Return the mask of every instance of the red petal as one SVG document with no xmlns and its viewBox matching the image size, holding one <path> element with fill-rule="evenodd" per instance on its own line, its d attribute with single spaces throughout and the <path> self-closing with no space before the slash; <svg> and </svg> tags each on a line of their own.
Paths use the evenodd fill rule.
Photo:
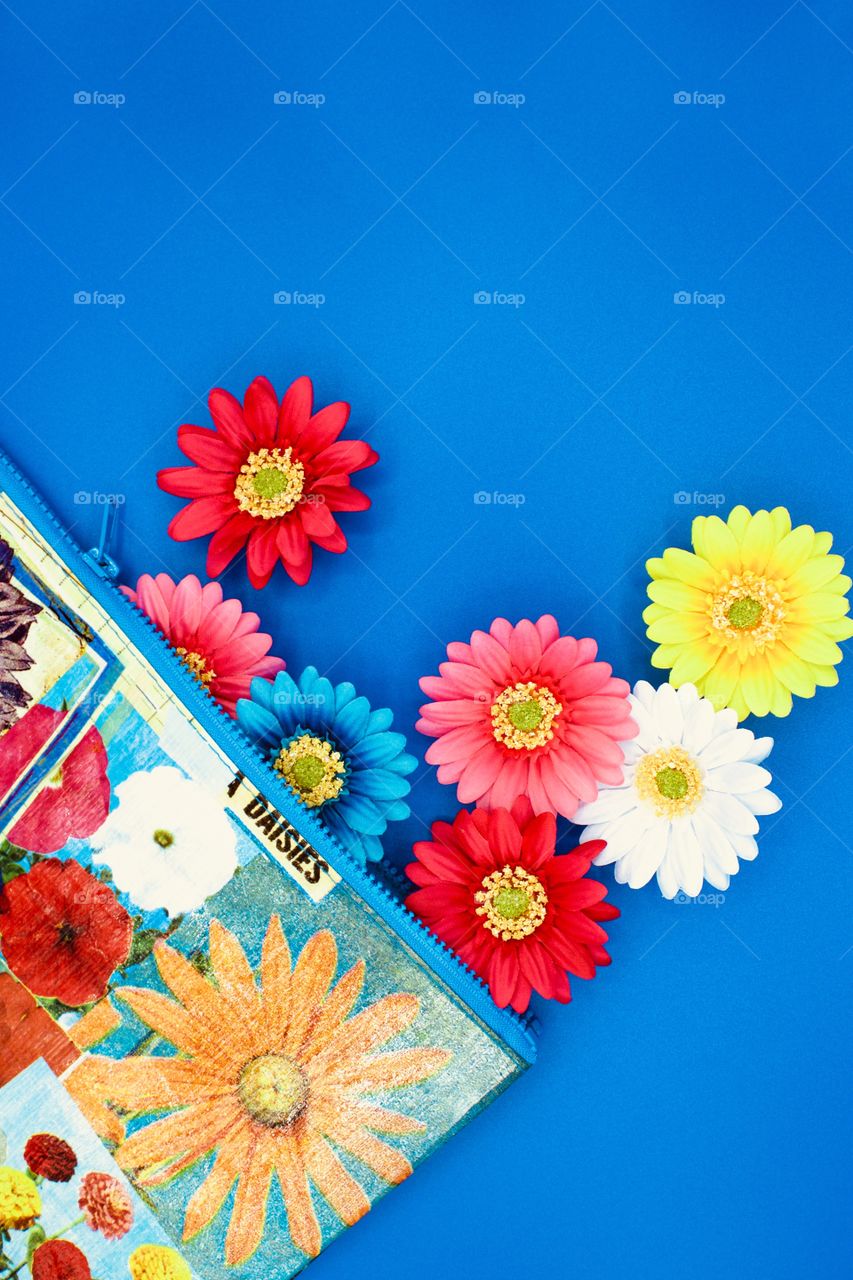
<svg viewBox="0 0 853 1280">
<path fill-rule="evenodd" d="M 159 488 L 177 496 L 190 498 L 209 496 L 216 494 L 233 492 L 234 484 L 233 475 L 222 472 L 209 472 L 194 466 L 163 469 L 158 472 L 157 477 Z"/>
<path fill-rule="evenodd" d="M 303 375 L 292 383 L 285 394 L 278 413 L 276 443 L 280 446 L 285 446 L 296 441 L 307 425 L 311 414 L 313 391 L 311 379 Z"/>
<path fill-rule="evenodd" d="M 310 558 L 310 543 L 297 515 L 293 514 L 279 522 L 277 532 L 277 547 L 286 568 L 288 564 L 295 566 L 303 564 L 306 558 Z"/>
<path fill-rule="evenodd" d="M 302 526 L 308 536 L 314 538 L 331 536 L 338 527 L 333 515 L 323 502 L 302 502 L 299 508 L 299 513 Z"/>
<path fill-rule="evenodd" d="M 318 475 L 342 471 L 348 474 L 374 464 L 378 461 L 379 456 L 366 442 L 358 440 L 346 440 L 336 442 L 317 454 L 313 460 L 312 467 Z"/>
<path fill-rule="evenodd" d="M 522 860 L 525 867 L 534 870 L 544 865 L 554 853 L 556 841 L 556 819 L 552 813 L 541 813 L 528 823 L 522 838 Z"/>
<path fill-rule="evenodd" d="M 244 451 L 235 448 L 224 440 L 214 431 L 190 424 L 182 424 L 177 431 L 177 444 L 186 457 L 208 470 L 216 470 L 236 472 L 244 459 Z"/>
<path fill-rule="evenodd" d="M 220 528 L 229 518 L 236 506 L 232 498 L 222 495 L 195 499 L 177 513 L 168 526 L 168 533 L 174 540 L 183 541 L 206 535 Z"/>
<path fill-rule="evenodd" d="M 496 941 L 490 963 L 488 980 L 492 996 L 498 1007 L 506 1007 L 511 1001 L 517 981 L 518 963 L 514 948 L 507 944 L 503 944 Z"/>
<path fill-rule="evenodd" d="M 256 521 L 247 513 L 238 511 L 229 518 L 215 534 L 209 545 L 207 560 L 207 572 L 210 577 L 216 577 L 227 567 L 244 545 Z"/>
<path fill-rule="evenodd" d="M 359 511 L 368 509 L 371 505 L 371 499 L 361 491 L 352 486 L 332 486 L 324 483 L 313 486 L 312 493 L 323 497 L 330 511 Z"/>
<path fill-rule="evenodd" d="M 287 573 L 290 577 L 297 585 L 302 586 L 306 584 L 310 577 L 312 566 L 312 554 L 311 545 L 309 541 L 305 559 L 300 563 L 296 564 L 289 561 L 283 561 L 284 567 Z"/>
<path fill-rule="evenodd" d="M 505 863 L 517 861 L 520 855 L 521 843 L 521 837 L 518 827 L 508 811 L 504 809 L 496 809 L 489 814 L 489 843 L 497 858 Z"/>
<path fill-rule="evenodd" d="M 227 442 L 239 448 L 253 443 L 253 437 L 244 419 L 242 408 L 234 396 L 222 388 L 213 388 L 208 395 L 208 405 L 211 416 L 217 429 Z"/>
<path fill-rule="evenodd" d="M 267 447 L 274 445 L 279 404 L 273 387 L 267 378 L 261 376 L 254 379 L 246 391 L 244 401 L 244 417 L 260 445 Z"/>
<path fill-rule="evenodd" d="M 277 543 L 277 529 L 275 521 L 267 522 L 265 527 L 256 527 L 249 538 L 247 553 L 248 575 L 253 586 L 258 590 L 266 586 L 279 559 Z"/>
<path fill-rule="evenodd" d="M 320 410 L 312 417 L 299 434 L 298 441 L 300 453 L 310 457 L 335 442 L 346 424 L 350 411 L 350 405 L 344 402 L 336 402 Z"/>
</svg>

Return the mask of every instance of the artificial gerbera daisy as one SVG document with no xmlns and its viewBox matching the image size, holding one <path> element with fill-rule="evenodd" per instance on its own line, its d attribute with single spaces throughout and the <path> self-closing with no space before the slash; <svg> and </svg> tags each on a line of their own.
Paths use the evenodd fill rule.
<svg viewBox="0 0 853 1280">
<path fill-rule="evenodd" d="M 33 1175 L 54 1182 L 69 1182 L 77 1166 L 77 1157 L 72 1147 L 63 1139 L 51 1133 L 37 1133 L 30 1136 L 24 1147 L 24 1160 Z"/>
<path fill-rule="evenodd" d="M 732 706 L 740 719 L 751 714 L 786 716 L 792 708 L 792 694 L 811 698 L 817 686 L 833 686 L 839 680 L 835 668 L 843 656 L 838 642 L 853 636 L 853 622 L 848 618 L 850 578 L 843 575 L 844 558 L 829 554 L 833 536 L 803 524 L 792 529 L 790 513 L 783 507 L 751 513 L 743 506 L 736 506 L 724 522 L 719 516 L 698 517 L 692 522 L 692 552 L 669 547 L 661 557 L 646 562 L 652 580 L 647 590 L 652 602 L 644 612 L 649 638 L 658 645 L 652 656 L 653 666 L 671 669 L 670 681 L 676 688 L 689 681 L 718 708 Z"/>
<path fill-rule="evenodd" d="M 52 772 L 21 816 L 8 831 L 9 842 L 32 852 L 52 853 L 62 848 L 70 837 L 86 838 L 106 819 L 109 808 L 110 788 L 107 772 L 107 752 L 98 729 L 92 726 Z M 13 782 L 36 757 L 67 716 L 66 712 L 39 703 L 24 714 L 3 736 L 0 754 L 0 797 L 6 792 Z"/>
<path fill-rule="evenodd" d="M 131 917 L 118 901 L 113 891 L 73 859 L 46 858 L 35 863 L 28 872 L 14 877 L 0 890 L 0 945 L 7 967 L 37 996 L 54 998 L 73 1008 L 103 997 L 111 974 L 129 958 L 133 929 Z"/>
<path fill-rule="evenodd" d="M 416 767 L 416 759 L 405 752 L 405 736 L 389 731 L 394 716 L 387 708 L 372 710 L 366 698 L 358 695 L 350 682 L 334 685 L 310 666 L 296 682 L 286 673 L 279 673 L 273 684 L 260 680 L 252 681 L 251 700 L 240 700 L 237 710 L 239 722 L 300 801 L 314 810 L 347 850 L 362 862 L 382 857 L 381 839 L 388 822 L 406 818 L 410 811 L 404 800 L 411 788 L 406 776 Z"/>
<path fill-rule="evenodd" d="M 406 905 L 488 983 L 493 998 L 500 1007 L 510 1005 L 520 1013 L 527 1009 L 532 991 L 564 1003 L 572 999 L 567 972 L 583 978 L 594 978 L 596 967 L 611 963 L 604 946 L 608 936 L 600 923 L 618 917 L 619 909 L 603 901 L 607 891 L 603 884 L 584 878 L 593 860 L 604 847 L 601 841 L 582 844 L 568 854 L 555 856 L 556 820 L 549 812 L 534 817 L 530 803 L 521 796 L 511 809 L 459 811 L 452 824 L 437 822 L 432 825 L 432 840 L 414 844 L 415 861 L 407 867 L 408 876 L 420 887 L 407 898 Z"/>
<path fill-rule="evenodd" d="M 579 808 L 574 821 L 585 825 L 584 839 L 603 839 L 607 845 L 595 859 L 598 866 L 615 862 L 615 879 L 637 889 L 656 875 L 664 897 L 673 898 L 679 890 L 693 897 L 699 893 L 704 879 L 724 891 L 739 868 L 739 859 L 753 860 L 757 855 L 758 816 L 778 811 L 782 802 L 767 788 L 772 776 L 762 765 L 773 745 L 772 737 L 756 738 L 750 731 L 738 728 L 734 709 L 715 710 L 710 699 L 700 698 L 694 685 L 685 684 L 677 691 L 667 682 L 656 690 L 644 680 L 635 685 L 631 700 L 639 735 L 627 746 L 624 783 L 618 788 L 603 788 L 596 800 Z"/>
<path fill-rule="evenodd" d="M 243 610 L 238 599 L 223 599 L 222 587 L 217 583 L 201 584 L 197 577 L 189 574 L 178 583 L 162 572 L 154 577 L 147 574 L 140 576 L 135 590 L 127 587 L 120 588 L 155 624 L 202 686 L 234 717 L 238 698 L 248 696 L 251 680 L 256 676 L 270 678 L 286 666 L 283 660 L 269 654 L 273 637 L 259 631 L 260 619 L 256 613 Z"/>
<path fill-rule="evenodd" d="M 89 1172 L 82 1178 L 78 1198 L 78 1203 L 88 1226 L 94 1231 L 101 1233 L 107 1240 L 116 1240 L 127 1234 L 133 1224 L 134 1213 L 132 1200 L 128 1192 L 118 1179 L 110 1174 L 102 1172 Z"/>
<path fill-rule="evenodd" d="M 421 690 L 435 700 L 421 708 L 417 729 L 438 741 L 427 750 L 426 761 L 438 766 L 438 781 L 457 784 L 458 799 L 463 803 L 475 802 L 482 808 L 509 807 L 519 795 L 529 796 L 534 812 L 558 813 L 570 818 L 581 800 L 593 800 L 600 783 L 620 783 L 623 754 L 620 743 L 635 733 L 627 700 L 628 682 L 612 677 L 611 665 L 596 660 L 597 642 L 561 635 L 556 620 L 547 614 L 534 623 L 525 619 L 514 626 L 501 617 L 492 622 L 489 633 L 474 631 L 468 644 L 453 641 L 447 648 L 448 661 L 440 666 L 440 676 L 420 679 Z"/>
<path fill-rule="evenodd" d="M 180 541 L 213 534 L 208 550 L 207 573 L 217 577 L 245 546 L 249 578 L 256 588 L 266 586 L 279 560 L 293 581 L 304 586 L 311 573 L 313 544 L 337 554 L 346 550 L 347 542 L 334 513 L 367 509 L 371 501 L 350 483 L 350 474 L 374 464 L 379 456 L 362 440 L 338 440 L 349 416 L 349 405 L 339 401 L 312 414 L 313 387 L 307 376 L 293 382 L 280 404 L 273 387 L 265 377 L 257 377 L 249 386 L 242 406 L 229 392 L 216 387 L 207 398 L 214 430 L 183 424 L 178 431 L 178 445 L 195 466 L 164 469 L 157 474 L 161 489 L 192 501 L 169 524 L 169 535 Z"/>
<path fill-rule="evenodd" d="M 355 1175 L 356 1162 L 387 1183 L 399 1183 L 412 1171 L 408 1159 L 376 1134 L 402 1136 L 425 1132 L 421 1121 L 373 1102 L 371 1096 L 420 1083 L 444 1067 L 451 1056 L 443 1049 L 420 1046 L 378 1052 L 413 1024 L 420 1008 L 416 995 L 390 993 L 352 1015 L 365 981 L 365 961 L 360 960 L 332 986 L 337 967 L 337 947 L 330 931 L 314 933 L 293 965 L 279 918 L 274 915 L 265 934 L 257 979 L 238 939 L 215 919 L 210 924 L 210 978 L 164 941 L 156 943 L 153 955 L 169 996 L 150 989 L 124 988 L 119 993 L 140 1020 L 176 1049 L 173 1057 L 162 1052 L 120 1059 L 88 1059 L 100 1064 L 103 1094 L 113 1105 L 135 1114 L 169 1113 L 135 1130 L 119 1147 L 115 1159 L 145 1187 L 167 1182 L 213 1151 L 216 1157 L 187 1203 L 182 1236 L 189 1240 L 216 1218 L 236 1185 L 224 1247 L 227 1265 L 243 1263 L 257 1248 L 263 1236 L 267 1201 L 276 1174 L 293 1244 L 309 1257 L 319 1254 L 322 1238 L 309 1181 L 343 1223 L 351 1225 L 370 1209 L 370 1199 Z"/>
</svg>

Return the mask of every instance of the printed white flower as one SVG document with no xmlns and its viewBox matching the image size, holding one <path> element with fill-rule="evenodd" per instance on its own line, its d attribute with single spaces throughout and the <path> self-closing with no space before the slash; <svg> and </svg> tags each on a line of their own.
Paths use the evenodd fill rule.
<svg viewBox="0 0 853 1280">
<path fill-rule="evenodd" d="M 149 771 L 136 771 L 114 789 L 119 803 L 91 839 L 94 863 L 110 867 L 116 887 L 144 911 L 164 908 L 172 917 L 200 906 L 209 895 L 220 889 L 237 868 L 236 835 L 217 796 L 207 788 L 185 777 L 176 767 L 159 766 Z"/>
<path fill-rule="evenodd" d="M 718 710 L 689 683 L 676 690 L 667 682 L 655 690 L 649 683 L 639 680 L 630 696 L 632 715 L 639 727 L 638 736 L 622 745 L 625 755 L 622 786 L 600 789 L 597 799 L 578 808 L 575 822 L 586 824 L 583 839 L 604 839 L 608 846 L 595 860 L 597 865 L 615 864 L 615 879 L 634 888 L 645 886 L 655 873 L 663 896 L 673 898 L 680 890 L 692 897 L 700 893 L 704 877 L 715 888 L 725 890 L 739 867 L 739 859 L 752 860 L 757 854 L 758 816 L 778 811 L 782 802 L 766 788 L 772 775 L 760 765 L 774 745 L 771 737 L 756 738 L 751 731 L 738 727 L 735 710 Z"/>
</svg>

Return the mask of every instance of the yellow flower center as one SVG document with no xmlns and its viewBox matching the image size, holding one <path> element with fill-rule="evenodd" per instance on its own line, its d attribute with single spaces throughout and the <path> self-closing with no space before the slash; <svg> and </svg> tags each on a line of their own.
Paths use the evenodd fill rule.
<svg viewBox="0 0 853 1280">
<path fill-rule="evenodd" d="M 641 798 L 651 805 L 657 815 L 670 819 L 693 811 L 700 802 L 704 790 L 700 768 L 691 755 L 683 747 L 673 746 L 662 748 L 643 757 L 637 765 L 635 776 L 635 786 Z"/>
<path fill-rule="evenodd" d="M 562 710 L 562 705 L 550 690 L 533 682 L 519 682 L 503 690 L 491 706 L 492 730 L 495 741 L 512 750 L 532 750 L 543 745 L 554 737 L 553 723 Z"/>
<path fill-rule="evenodd" d="M 4 1231 L 29 1229 L 40 1215 L 42 1211 L 41 1198 L 38 1189 L 32 1179 L 21 1171 L 4 1165 L 0 1170 L 0 1230 Z"/>
<path fill-rule="evenodd" d="M 531 935 L 541 924 L 545 918 L 548 899 L 544 887 L 539 879 L 521 866 L 506 866 L 489 874 L 483 879 L 480 890 L 475 894 L 476 914 L 482 917 L 484 927 L 501 941 L 519 940 Z"/>
<path fill-rule="evenodd" d="M 205 657 L 197 652 L 189 650 L 182 646 L 177 646 L 175 651 L 181 659 L 184 664 L 202 685 L 206 687 L 216 678 L 216 674 Z"/>
<path fill-rule="evenodd" d="M 238 1093 L 242 1103 L 254 1120 L 271 1127 L 283 1127 L 292 1124 L 304 1110 L 308 1097 L 308 1085 L 304 1072 L 288 1057 L 281 1054 L 266 1054 L 250 1060 L 241 1072 L 238 1084 Z"/>
<path fill-rule="evenodd" d="M 192 1274 L 188 1264 L 177 1251 L 169 1247 L 153 1244 L 143 1244 L 133 1251 L 128 1260 L 128 1268 L 132 1280 L 192 1280 Z"/>
<path fill-rule="evenodd" d="M 240 510 L 260 519 L 271 519 L 283 516 L 294 508 L 302 497 L 305 476 L 303 464 L 292 457 L 292 450 L 289 446 L 283 450 L 276 448 L 263 448 L 250 454 L 241 468 L 236 480 L 234 497 Z"/>
<path fill-rule="evenodd" d="M 750 652 L 762 650 L 775 642 L 785 617 L 783 597 L 773 582 L 751 571 L 745 571 L 731 576 L 726 585 L 709 599 L 712 628 L 732 647 L 746 647 Z"/>
<path fill-rule="evenodd" d="M 274 762 L 274 767 L 283 777 L 294 793 L 309 807 L 317 807 L 337 797 L 345 783 L 346 765 L 340 753 L 327 740 L 311 735 L 305 734 L 296 738 L 280 751 Z"/>
</svg>

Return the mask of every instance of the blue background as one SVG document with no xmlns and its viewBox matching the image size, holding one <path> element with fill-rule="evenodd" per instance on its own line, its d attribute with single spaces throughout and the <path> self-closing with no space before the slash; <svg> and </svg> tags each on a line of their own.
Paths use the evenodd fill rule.
<svg viewBox="0 0 853 1280">
<path fill-rule="evenodd" d="M 420 701 L 416 677 L 436 669 L 445 643 L 491 621 L 554 611 L 565 630 L 595 635 L 617 672 L 633 680 L 651 674 L 641 618 L 647 554 L 688 541 L 690 519 L 723 494 L 723 506 L 788 504 L 795 520 L 834 530 L 839 551 L 850 551 L 851 258 L 853 11 L 839 0 L 707 5 L 619 0 L 530 6 L 365 0 L 349 3 L 44 3 L 0 5 L 8 127 L 2 158 L 2 285 L 7 319 L 1 416 L 4 445 L 87 547 L 95 540 L 100 510 L 74 498 L 97 491 L 126 495 L 120 553 L 126 581 L 143 571 L 203 572 L 205 542 L 171 544 L 164 529 L 179 503 L 156 490 L 154 469 L 177 463 L 176 424 L 207 421 L 204 394 L 218 382 L 238 393 L 261 371 L 281 390 L 300 372 L 313 375 L 318 401 L 351 400 L 352 432 L 373 442 L 383 462 L 363 477 L 375 507 L 343 520 L 352 545 L 345 559 L 319 553 L 311 583 L 300 591 L 281 575 L 257 598 L 238 564 L 224 585 L 258 608 L 292 670 L 311 662 L 393 708 L 408 732 Z M 796 705 L 770 760 L 786 807 L 764 823 L 761 854 L 717 905 L 663 903 L 655 890 L 615 890 L 614 965 L 565 1008 L 543 1008 L 540 1065 L 315 1265 L 317 1277 L 602 1273 L 667 1277 L 849 1275 L 845 1215 L 850 1144 L 848 995 L 853 949 L 849 904 L 850 672 L 840 686 Z M 416 776 L 413 819 L 392 832 L 388 853 L 400 862 L 426 822 L 453 812 L 456 798 L 424 768 Z M 125 295 L 123 305 L 74 305 L 77 290 Z M 323 305 L 273 303 L 277 290 L 324 295 Z M 124 94 L 123 105 L 74 104 L 78 93 Z M 275 92 L 325 95 L 322 105 L 274 103 Z M 524 94 L 524 104 L 476 103 L 476 94 Z M 522 501 L 475 502 L 475 493 L 521 495 Z M 676 291 L 726 298 L 676 304 Z M 525 299 L 476 304 L 477 291 Z"/>
</svg>

